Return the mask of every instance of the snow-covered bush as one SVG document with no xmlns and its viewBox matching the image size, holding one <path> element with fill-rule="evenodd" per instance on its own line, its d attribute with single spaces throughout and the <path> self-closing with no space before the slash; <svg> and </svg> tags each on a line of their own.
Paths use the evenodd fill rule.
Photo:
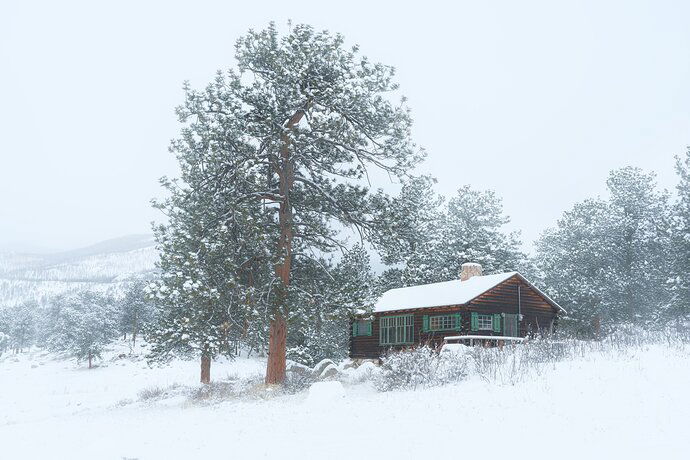
<svg viewBox="0 0 690 460">
<path fill-rule="evenodd" d="M 379 366 L 370 361 L 366 361 L 357 366 L 349 366 L 342 369 L 342 373 L 341 380 L 349 384 L 361 384 L 367 382 L 374 381 L 377 375 L 381 370 Z"/>
<path fill-rule="evenodd" d="M 374 382 L 379 391 L 387 391 L 397 389 L 412 389 L 436 386 L 462 380 L 467 374 L 467 359 L 465 355 L 458 353 L 438 353 L 428 345 L 402 351 L 392 352 L 382 358 L 381 372 L 375 374 Z"/>
</svg>

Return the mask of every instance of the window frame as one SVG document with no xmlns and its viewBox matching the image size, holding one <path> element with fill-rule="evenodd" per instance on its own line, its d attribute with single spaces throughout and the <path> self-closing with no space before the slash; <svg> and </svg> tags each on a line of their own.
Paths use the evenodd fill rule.
<svg viewBox="0 0 690 460">
<path fill-rule="evenodd" d="M 450 314 L 436 315 L 428 315 L 428 328 L 427 332 L 436 332 L 447 331 L 460 330 L 461 325 L 461 321 L 458 313 L 448 313 Z M 434 328 L 432 325 L 435 320 L 440 322 L 439 328 Z M 445 321 L 450 321 L 448 328 L 444 326 Z"/>
<path fill-rule="evenodd" d="M 477 313 L 477 330 L 482 331 L 492 331 L 492 333 L 494 328 L 493 325 L 493 315 L 489 314 L 487 314 Z M 483 327 L 482 322 L 483 321 L 488 321 L 488 327 Z M 486 324 L 483 325 L 486 326 Z"/>
<path fill-rule="evenodd" d="M 363 336 L 371 336 L 373 333 L 373 319 L 354 319 L 354 324 L 352 336 L 354 337 Z M 362 329 L 360 328 L 361 324 L 362 325 L 366 326 Z"/>
<path fill-rule="evenodd" d="M 405 315 L 397 315 L 383 316 L 379 317 L 379 346 L 409 345 L 414 343 L 414 314 L 407 314 Z M 390 340 L 392 334 L 397 339 L 402 335 L 402 340 Z M 396 331 L 391 334 L 392 330 Z"/>
</svg>

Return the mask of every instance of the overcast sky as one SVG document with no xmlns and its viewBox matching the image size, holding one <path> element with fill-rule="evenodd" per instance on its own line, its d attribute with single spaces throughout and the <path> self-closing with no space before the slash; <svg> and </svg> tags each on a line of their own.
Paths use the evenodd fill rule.
<svg viewBox="0 0 690 460">
<path fill-rule="evenodd" d="M 413 111 L 415 140 L 428 150 L 428 160 L 419 171 L 437 176 L 439 193 L 450 194 L 466 182 L 480 189 L 495 189 L 504 200 L 505 210 L 529 243 L 576 201 L 605 193 L 604 181 L 610 169 L 632 164 L 657 173 L 661 187 L 674 188 L 673 155 L 682 153 L 690 142 L 690 1 L 500 2 L 389 2 L 262 1 L 116 2 L 62 2 L 0 2 L 0 250 L 68 249 L 127 234 L 147 232 L 157 215 L 148 201 L 161 193 L 158 177 L 176 172 L 175 160 L 166 148 L 179 129 L 172 109 L 182 101 L 181 83 L 187 79 L 198 88 L 210 81 L 216 70 L 234 65 L 233 44 L 248 28 L 263 28 L 271 19 L 284 24 L 288 19 L 343 33 L 349 43 L 358 43 L 365 55 L 397 68 L 399 81 Z"/>
</svg>

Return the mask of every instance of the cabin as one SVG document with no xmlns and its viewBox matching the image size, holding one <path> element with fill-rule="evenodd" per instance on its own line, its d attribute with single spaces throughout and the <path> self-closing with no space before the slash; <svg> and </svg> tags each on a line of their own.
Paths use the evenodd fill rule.
<svg viewBox="0 0 690 460">
<path fill-rule="evenodd" d="M 350 355 L 351 359 L 377 359 L 390 350 L 397 350 L 422 344 L 438 347 L 444 343 L 458 342 L 470 345 L 498 345 L 521 341 L 530 334 L 552 332 L 557 323 L 558 315 L 565 312 L 560 306 L 518 272 L 483 275 L 481 265 L 474 263 L 464 263 L 458 280 L 394 289 L 385 292 L 374 306 L 373 313 L 355 317 L 351 324 Z"/>
</svg>

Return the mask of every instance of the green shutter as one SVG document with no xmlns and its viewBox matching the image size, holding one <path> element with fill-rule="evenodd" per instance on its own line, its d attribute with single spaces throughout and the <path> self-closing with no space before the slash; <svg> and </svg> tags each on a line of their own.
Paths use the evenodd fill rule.
<svg viewBox="0 0 690 460">
<path fill-rule="evenodd" d="M 424 315 L 423 318 L 423 326 L 422 331 L 424 332 L 428 332 L 429 330 L 429 317 L 428 315 Z"/>
<path fill-rule="evenodd" d="M 358 329 L 357 326 L 357 321 L 355 320 L 352 324 L 352 336 L 355 337 L 357 336 Z"/>
<path fill-rule="evenodd" d="M 478 331 L 478 313 L 476 312 L 472 312 L 471 315 L 471 331 Z"/>
<path fill-rule="evenodd" d="M 369 321 L 368 320 L 367 327 L 367 335 L 370 336 L 372 335 L 373 324 L 373 320 Z"/>
<path fill-rule="evenodd" d="M 455 325 L 454 330 L 459 331 L 461 330 L 461 314 L 459 313 L 457 313 L 453 315 L 455 318 Z"/>
<path fill-rule="evenodd" d="M 501 333 L 501 315 L 499 314 L 494 314 L 493 317 L 492 324 L 493 328 L 493 332 Z"/>
</svg>

